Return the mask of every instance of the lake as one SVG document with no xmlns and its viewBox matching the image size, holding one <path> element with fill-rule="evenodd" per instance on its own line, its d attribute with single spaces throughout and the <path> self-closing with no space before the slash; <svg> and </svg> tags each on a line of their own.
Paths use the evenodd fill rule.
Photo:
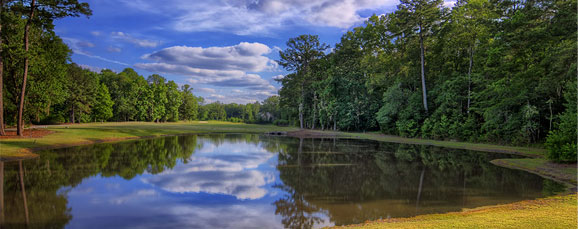
<svg viewBox="0 0 578 229">
<path fill-rule="evenodd" d="M 288 137 L 242 134 L 214 134 L 165 137 L 116 143 L 107 143 L 43 151 L 38 158 L 0 163 L 0 182 L 3 186 L 0 195 L 0 208 L 6 209 L 0 215 L 0 224 L 4 227 L 73 228 L 294 228 L 305 228 L 353 224 L 371 220 L 455 211 L 467 208 L 506 203 L 547 196 L 563 190 L 564 186 L 530 173 L 499 167 L 489 163 L 492 159 L 514 157 L 509 155 L 417 145 L 398 144 L 355 139 L 313 138 L 303 139 Z"/>
</svg>

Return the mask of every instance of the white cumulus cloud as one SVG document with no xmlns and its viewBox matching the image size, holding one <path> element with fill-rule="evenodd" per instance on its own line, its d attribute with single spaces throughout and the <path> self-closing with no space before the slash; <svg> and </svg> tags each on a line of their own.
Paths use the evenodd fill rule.
<svg viewBox="0 0 578 229">
<path fill-rule="evenodd" d="M 205 97 L 208 102 L 220 101 L 223 102 L 250 103 L 264 99 L 269 96 L 276 94 L 277 88 L 268 81 L 264 79 L 257 73 L 277 70 L 277 65 L 275 61 L 266 56 L 273 51 L 268 46 L 260 43 L 254 43 L 242 42 L 236 45 L 220 47 L 200 47 L 178 46 L 169 47 L 152 53 L 143 55 L 142 59 L 152 61 L 152 63 L 138 63 L 133 66 L 151 72 L 184 76 L 188 77 L 187 82 L 196 85 L 208 85 L 218 87 L 233 88 L 222 94 L 217 94 L 215 90 L 201 86 L 200 92 L 204 92 L 210 95 Z M 230 91 L 242 89 L 249 91 L 243 94 L 232 96 Z"/>
<path fill-rule="evenodd" d="M 181 65 L 195 68 L 221 70 L 237 70 L 258 72 L 276 68 L 276 62 L 262 55 L 270 53 L 271 49 L 266 45 L 259 43 L 253 43 L 241 42 L 240 44 L 232 46 L 218 47 L 209 47 L 205 48 L 201 47 L 175 46 L 163 49 L 153 53 L 144 55 L 142 58 L 147 60 L 176 65 Z"/>
<path fill-rule="evenodd" d="M 174 15 L 172 20 L 166 27 L 178 31 L 188 32 L 217 31 L 230 32 L 240 35 L 244 35 L 270 33 L 274 30 L 281 29 L 288 25 L 307 25 L 337 27 L 345 29 L 360 23 L 365 19 L 359 12 L 366 10 L 380 10 L 392 7 L 400 3 L 396 0 L 261 0 L 257 1 L 251 0 L 194 1 L 184 5 L 182 1 L 172 0 L 130 1 L 126 0 L 122 2 L 135 9 L 155 14 Z"/>
</svg>

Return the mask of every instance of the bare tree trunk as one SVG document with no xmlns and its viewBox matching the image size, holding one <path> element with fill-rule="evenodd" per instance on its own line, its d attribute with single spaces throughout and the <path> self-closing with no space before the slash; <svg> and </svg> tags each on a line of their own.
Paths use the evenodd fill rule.
<svg viewBox="0 0 578 229">
<path fill-rule="evenodd" d="M 2 49 L 2 45 L 3 41 L 2 40 L 2 28 L 1 15 L 3 11 L 4 4 L 4 0 L 0 0 L 0 136 L 4 135 L 6 134 L 4 128 L 4 118 L 3 97 L 3 68 Z"/>
<path fill-rule="evenodd" d="M 24 181 L 24 175 L 22 161 L 21 159 L 19 162 L 19 167 L 20 183 L 22 194 L 24 209 L 25 213 L 26 225 L 29 225 L 29 214 L 27 205 L 27 201 L 25 188 Z"/>
<path fill-rule="evenodd" d="M 425 66 L 424 57 L 425 53 L 423 41 L 422 28 L 420 24 L 420 31 L 419 35 L 420 41 L 420 46 L 421 70 L 421 81 L 422 85 L 423 101 L 424 108 L 427 114 L 428 111 L 427 98 L 427 92 L 425 78 L 425 69 L 424 64 Z"/>
<path fill-rule="evenodd" d="M 71 114 L 71 121 L 73 125 L 75 122 L 75 110 L 74 105 L 72 105 Z"/>
<path fill-rule="evenodd" d="M 28 75 L 29 59 L 28 55 L 29 47 L 29 32 L 33 17 L 34 17 L 35 7 L 35 0 L 32 0 L 30 5 L 31 9 L 29 17 L 25 26 L 24 37 L 24 46 L 25 50 L 24 65 L 24 69 L 22 87 L 18 112 L 17 134 L 20 136 L 23 136 L 23 112 L 25 96 L 27 79 Z"/>
<path fill-rule="evenodd" d="M 471 75 L 473 64 L 473 60 L 474 54 L 473 43 L 470 47 L 470 56 L 469 60 L 468 79 L 468 91 L 467 108 L 467 112 L 469 115 L 470 111 L 471 95 Z"/>
<path fill-rule="evenodd" d="M 334 120 L 333 131 L 336 131 L 336 119 L 334 116 L 334 119 L 333 122 Z"/>
<path fill-rule="evenodd" d="M 547 102 L 549 105 L 550 116 L 549 121 L 549 132 L 551 131 L 552 127 L 553 114 L 552 109 L 552 99 L 550 98 Z"/>
<path fill-rule="evenodd" d="M 317 109 L 317 96 L 315 92 L 314 93 L 314 98 L 313 113 L 312 128 L 310 129 L 315 129 Z"/>
<path fill-rule="evenodd" d="M 300 128 L 303 129 L 304 127 L 303 113 L 304 107 L 304 100 L 305 96 L 304 89 L 304 83 L 302 83 L 301 90 L 301 100 L 299 106 L 299 110 Z"/>
</svg>

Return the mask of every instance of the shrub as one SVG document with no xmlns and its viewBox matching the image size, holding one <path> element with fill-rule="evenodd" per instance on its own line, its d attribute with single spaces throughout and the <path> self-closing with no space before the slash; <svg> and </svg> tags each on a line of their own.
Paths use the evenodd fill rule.
<svg viewBox="0 0 578 229">
<path fill-rule="evenodd" d="M 568 89 L 565 94 L 566 104 L 565 103 L 566 110 L 559 116 L 560 120 L 556 130 L 550 132 L 548 136 L 545 144 L 548 150 L 548 158 L 553 161 L 558 162 L 566 162 L 571 163 L 577 161 L 577 143 L 578 129 L 576 128 L 578 124 L 577 116 L 576 91 L 576 84 L 574 83 L 568 85 Z"/>
<path fill-rule="evenodd" d="M 273 124 L 279 126 L 287 126 L 289 125 L 289 121 L 287 120 L 282 119 L 278 119 L 278 120 L 273 121 Z"/>
<path fill-rule="evenodd" d="M 62 115 L 58 114 L 51 114 L 51 115 L 42 120 L 41 120 L 40 124 L 45 125 L 50 125 L 61 124 L 66 122 L 65 118 Z"/>
</svg>

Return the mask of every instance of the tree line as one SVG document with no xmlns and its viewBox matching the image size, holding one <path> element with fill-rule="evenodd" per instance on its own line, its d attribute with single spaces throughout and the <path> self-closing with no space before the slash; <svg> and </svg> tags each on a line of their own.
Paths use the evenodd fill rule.
<svg viewBox="0 0 578 229">
<path fill-rule="evenodd" d="M 59 85 L 50 91 L 42 90 L 29 92 L 25 108 L 27 112 L 24 120 L 34 124 L 84 123 L 91 122 L 120 121 L 134 121 L 167 122 L 199 120 L 216 120 L 251 123 L 273 122 L 278 105 L 278 97 L 270 97 L 262 103 L 258 102 L 246 104 L 224 104 L 219 101 L 205 104 L 204 98 L 193 94 L 193 89 L 188 85 L 178 86 L 174 81 L 168 80 L 157 74 L 150 75 L 146 78 L 130 68 L 126 68 L 121 72 L 117 73 L 107 69 L 97 73 L 73 63 L 64 62 L 62 75 L 58 82 L 47 82 Z M 6 109 L 7 117 L 15 117 L 16 110 Z M 43 81 L 34 81 L 29 83 L 34 87 Z M 8 124 L 16 123 L 15 119 L 7 119 Z M 9 108 L 14 106 L 8 101 Z M 46 96 L 44 100 L 39 96 Z M 64 44 L 62 48 L 68 48 Z M 56 80 L 54 76 L 50 79 Z"/>
<path fill-rule="evenodd" d="M 106 69 L 97 74 L 72 63 L 70 59 L 72 51 L 54 31 L 53 20 L 69 16 L 92 15 L 88 4 L 72 0 L 38 0 L 18 1 L 0 0 L 0 135 L 4 135 L 6 125 L 17 127 L 18 135 L 23 135 L 24 125 L 28 123 L 39 124 L 46 124 L 115 121 L 150 121 L 159 122 L 185 120 L 220 120 L 238 122 L 256 123 L 273 121 L 278 107 L 278 97 L 269 98 L 262 104 L 258 102 L 250 104 L 224 104 L 217 102 L 206 104 L 204 99 L 193 94 L 193 89 L 188 85 L 179 86 L 173 81 L 168 81 L 160 75 L 155 74 L 145 78 L 129 68 L 117 73 Z"/>
<path fill-rule="evenodd" d="M 370 17 L 364 24 L 345 33 L 332 50 L 315 35 L 302 35 L 288 40 L 286 50 L 280 51 L 279 64 L 292 73 L 279 80 L 283 86 L 279 91 L 281 117 L 289 122 L 302 128 L 313 128 L 354 131 L 379 130 L 384 133 L 408 137 L 516 144 L 546 143 L 552 159 L 556 161 L 576 161 L 577 116 L 576 111 L 576 89 L 577 85 L 576 0 L 546 0 L 517 1 L 511 0 L 459 0 L 452 8 L 444 7 L 442 0 L 402 0 L 395 11 L 384 15 Z"/>
</svg>

